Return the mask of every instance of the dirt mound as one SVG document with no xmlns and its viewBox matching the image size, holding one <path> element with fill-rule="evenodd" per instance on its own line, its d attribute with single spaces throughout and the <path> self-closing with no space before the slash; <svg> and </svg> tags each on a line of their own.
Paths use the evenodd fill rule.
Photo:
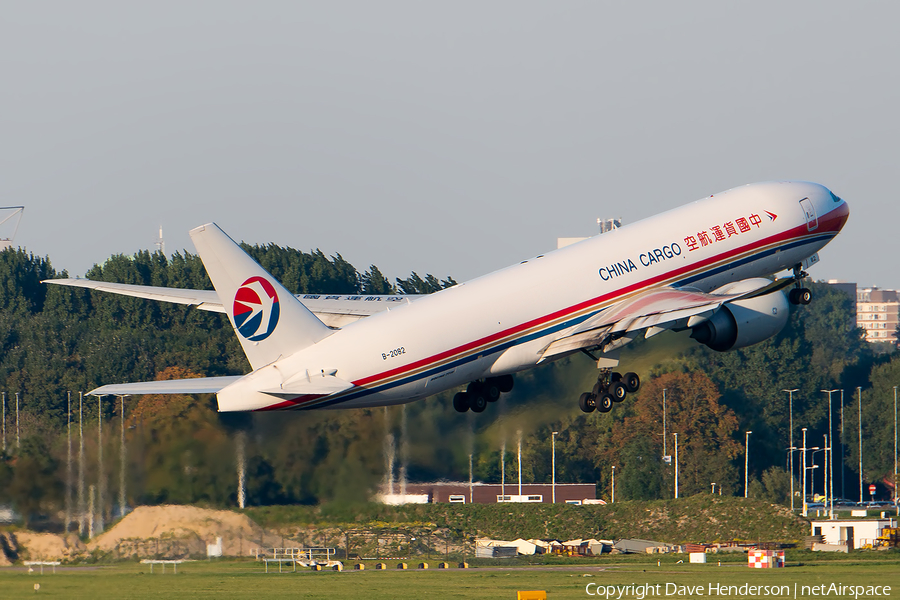
<svg viewBox="0 0 900 600">
<path fill-rule="evenodd" d="M 67 537 L 60 535 L 48 533 L 36 533 L 23 531 L 15 534 L 15 540 L 19 548 L 20 553 L 24 552 L 28 560 L 66 560 L 82 553 L 85 547 L 74 533 Z"/>
<path fill-rule="evenodd" d="M 222 538 L 223 554 L 231 556 L 246 555 L 254 548 L 280 545 L 280 538 L 270 534 L 244 515 L 229 511 L 204 509 L 190 506 L 163 505 L 138 507 L 112 528 L 90 542 L 87 549 L 113 553 L 116 557 L 162 557 L 173 558 L 206 554 L 207 545 L 215 544 L 218 537 Z"/>
<path fill-rule="evenodd" d="M 12 565 L 14 561 L 18 559 L 18 546 L 14 534 L 0 532 L 0 567 Z"/>
</svg>

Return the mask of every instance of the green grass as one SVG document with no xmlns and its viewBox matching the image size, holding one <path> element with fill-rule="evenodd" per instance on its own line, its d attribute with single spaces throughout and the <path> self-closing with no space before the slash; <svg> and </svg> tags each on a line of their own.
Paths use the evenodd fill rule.
<svg viewBox="0 0 900 600">
<path fill-rule="evenodd" d="M 266 574 L 262 564 L 251 561 L 200 561 L 181 565 L 177 575 L 168 568 L 164 576 L 156 566 L 151 576 L 148 565 L 127 563 L 90 567 L 70 567 L 53 574 L 28 573 L 21 568 L 0 570 L 0 598 L 42 597 L 65 598 L 217 598 L 357 598 L 371 600 L 403 598 L 515 599 L 517 590 L 547 589 L 549 599 L 586 598 L 585 588 L 588 583 L 607 585 L 659 584 L 664 597 L 683 598 L 682 594 L 665 595 L 666 585 L 703 585 L 703 597 L 723 597 L 707 595 L 709 584 L 750 585 L 809 586 L 834 583 L 848 585 L 893 585 L 890 598 L 900 596 L 900 551 L 858 553 L 841 556 L 800 553 L 789 557 L 786 569 L 760 570 L 747 568 L 745 555 L 740 561 L 717 564 L 717 557 L 710 556 L 711 563 L 704 565 L 678 564 L 686 555 L 615 557 L 577 562 L 561 566 L 485 566 L 468 569 L 438 570 L 436 560 L 429 570 L 398 571 L 391 562 L 387 571 L 375 571 L 373 562 L 364 571 L 324 572 L 298 571 Z M 40 592 L 35 592 L 34 583 L 40 583 Z M 740 598 L 763 597 L 746 594 Z M 622 597 L 636 599 L 633 594 Z"/>
</svg>

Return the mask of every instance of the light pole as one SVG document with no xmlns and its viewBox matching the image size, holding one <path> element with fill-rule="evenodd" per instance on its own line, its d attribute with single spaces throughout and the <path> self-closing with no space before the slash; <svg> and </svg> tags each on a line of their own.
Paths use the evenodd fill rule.
<svg viewBox="0 0 900 600">
<path fill-rule="evenodd" d="M 861 387 L 857 386 L 858 394 L 858 428 L 859 450 L 859 483 L 860 505 L 864 502 L 863 494 L 863 474 L 862 451 L 861 421 Z"/>
<path fill-rule="evenodd" d="M 794 471 L 793 464 L 793 453 L 795 449 L 793 442 L 793 431 L 792 408 L 792 399 L 793 393 L 799 391 L 798 389 L 782 390 L 783 391 L 789 393 L 789 461 L 791 510 L 793 513 L 794 507 L 794 484 L 793 475 Z"/>
<path fill-rule="evenodd" d="M 518 429 L 517 433 L 518 439 L 518 494 L 521 499 L 522 491 L 522 471 L 521 473 L 522 465 L 521 459 L 522 437 L 522 431 Z M 471 463 L 471 456 L 470 461 Z M 471 482 L 471 475 L 470 480 Z M 471 473 L 471 467 L 470 470 Z"/>
<path fill-rule="evenodd" d="M 558 431 L 553 431 L 551 436 L 552 444 L 552 501 L 555 505 L 556 501 L 556 497 L 555 490 L 556 485 L 555 472 L 555 438 L 558 434 Z"/>
<path fill-rule="evenodd" d="M 72 451 L 71 428 L 71 390 L 67 394 L 67 458 L 66 481 L 65 510 L 65 520 L 64 533 L 68 536 L 71 519 L 72 507 Z"/>
<path fill-rule="evenodd" d="M 615 501 L 615 471 L 616 467 L 614 464 L 612 467 L 612 483 L 611 502 L 614 503 Z"/>
<path fill-rule="evenodd" d="M 746 431 L 745 440 L 745 476 L 744 497 L 747 498 L 748 496 L 748 469 L 749 447 L 749 436 L 753 431 Z"/>
<path fill-rule="evenodd" d="M 806 449 L 807 451 L 806 442 L 806 436 L 807 428 L 802 428 L 802 438 L 803 442 L 801 458 L 802 462 L 802 492 L 803 496 L 802 501 L 802 516 L 807 516 L 808 507 L 807 505 L 806 482 Z"/>
<path fill-rule="evenodd" d="M 85 459 L 83 429 L 83 392 L 79 392 L 79 443 L 78 466 L 78 480 L 77 499 L 79 518 L 79 534 L 83 535 L 85 531 L 85 515 L 86 517 L 85 508 Z"/>
<path fill-rule="evenodd" d="M 813 450 L 811 459 L 812 465 L 806 468 L 813 470 L 818 468 L 818 465 L 816 463 L 816 457 L 815 455 L 819 452 L 824 452 L 824 449 L 817 447 L 812 447 L 808 450 Z M 814 477 L 811 481 L 811 494 L 815 500 L 815 482 Z"/>
<path fill-rule="evenodd" d="M 666 393 L 667 389 L 664 387 L 663 394 L 663 441 L 664 445 L 663 452 L 663 457 L 667 456 L 667 414 L 666 397 Z"/>
<path fill-rule="evenodd" d="M 827 440 L 831 440 L 833 445 L 832 407 L 832 394 L 838 391 L 836 388 L 831 390 L 820 390 L 824 393 L 828 394 L 828 431 L 826 441 L 826 454 L 831 456 L 826 459 L 826 467 L 824 476 L 826 483 L 826 503 L 830 508 L 830 514 L 833 519 L 833 455 L 831 451 L 831 447 Z"/>
<path fill-rule="evenodd" d="M 675 478 L 674 493 L 675 499 L 678 499 L 678 434 L 674 432 L 675 454 Z"/>
<path fill-rule="evenodd" d="M 841 406 L 840 409 L 840 456 L 841 478 L 841 498 L 846 500 L 845 487 L 845 467 L 843 459 L 845 454 L 844 431 L 844 391 L 842 388 L 840 399 Z"/>
<path fill-rule="evenodd" d="M 897 422 L 898 424 L 897 401 L 897 392 L 898 386 L 893 386 L 894 394 L 894 476 L 893 480 L 894 486 L 894 499 L 895 507 L 898 503 L 897 477 L 898 471 L 898 429 Z"/>
<path fill-rule="evenodd" d="M 824 441 L 823 452 L 824 450 L 824 471 L 823 475 L 824 481 L 824 487 L 825 505 L 826 511 L 829 511 L 830 504 L 829 499 L 830 484 L 829 481 L 829 471 L 830 461 L 829 456 L 830 452 L 829 437 L 826 433 L 823 437 Z"/>
<path fill-rule="evenodd" d="M 126 445 L 125 447 L 124 401 L 125 395 L 120 396 L 120 462 L 119 485 L 119 516 L 124 518 L 125 514 L 126 492 L 125 488 L 126 474 Z"/>
<path fill-rule="evenodd" d="M 102 396 L 98 396 L 98 483 L 97 485 L 98 529 L 101 533 L 105 527 L 104 523 L 105 479 L 103 464 L 102 424 Z"/>
</svg>

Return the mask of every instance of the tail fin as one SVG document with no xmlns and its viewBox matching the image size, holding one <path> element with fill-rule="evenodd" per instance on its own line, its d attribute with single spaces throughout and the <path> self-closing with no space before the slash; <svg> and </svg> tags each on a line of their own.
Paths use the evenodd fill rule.
<svg viewBox="0 0 900 600">
<path fill-rule="evenodd" d="M 295 297 L 248 255 L 213 222 L 191 230 L 190 235 L 237 335 L 245 353 L 254 370 L 311 345 L 333 333 Z"/>
</svg>

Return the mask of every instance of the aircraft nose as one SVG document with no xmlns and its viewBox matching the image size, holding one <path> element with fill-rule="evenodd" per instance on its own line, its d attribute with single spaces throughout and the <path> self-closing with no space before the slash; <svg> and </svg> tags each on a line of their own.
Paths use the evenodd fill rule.
<svg viewBox="0 0 900 600">
<path fill-rule="evenodd" d="M 846 201 L 829 191 L 831 198 L 831 208 L 820 221 L 820 226 L 824 224 L 824 230 L 836 233 L 840 232 L 846 223 L 849 217 L 849 207 Z"/>
</svg>

